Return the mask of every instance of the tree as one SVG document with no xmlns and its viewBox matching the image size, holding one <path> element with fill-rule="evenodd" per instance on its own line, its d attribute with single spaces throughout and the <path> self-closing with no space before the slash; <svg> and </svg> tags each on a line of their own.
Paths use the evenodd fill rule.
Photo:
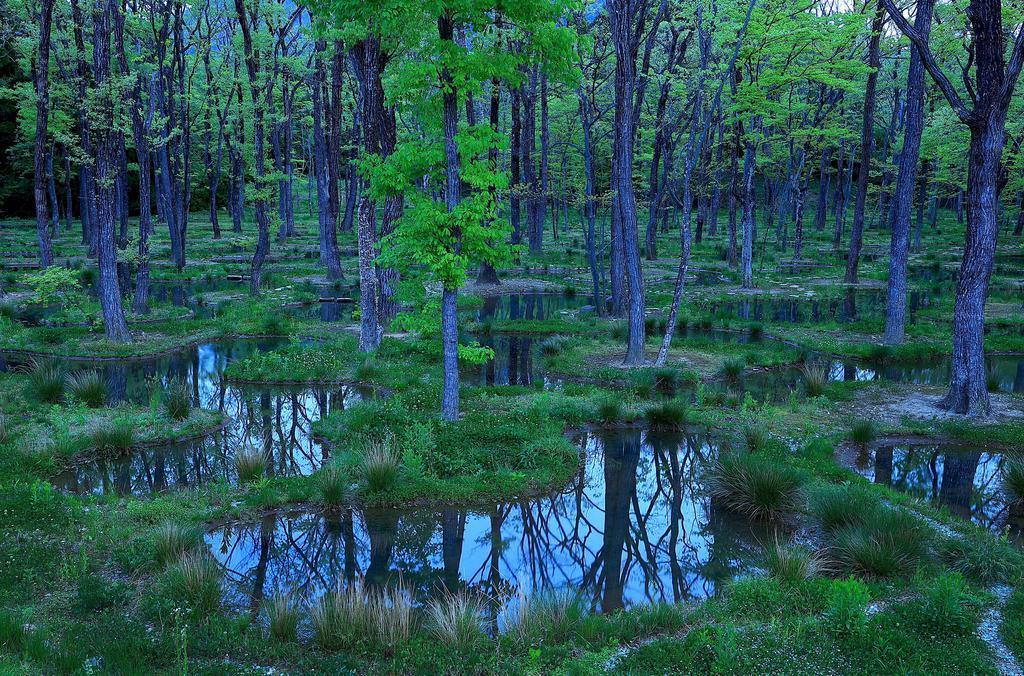
<svg viewBox="0 0 1024 676">
<path fill-rule="evenodd" d="M 54 0 L 42 0 L 40 5 L 39 36 L 39 46 L 35 70 L 36 124 L 34 147 L 34 197 L 36 217 L 36 227 L 40 256 L 40 266 L 43 270 L 52 263 L 52 248 L 49 230 L 46 155 L 47 129 L 49 109 L 49 58 Z"/>
<path fill-rule="evenodd" d="M 967 220 L 964 253 L 958 277 L 953 321 L 953 350 L 949 390 L 940 405 L 959 414 L 987 414 L 990 410 L 984 351 L 984 312 L 994 260 L 999 224 L 999 194 L 1003 184 L 1000 175 L 1002 153 L 1005 142 L 1006 117 L 1024 60 L 1024 30 L 1018 28 L 1009 61 L 1005 57 L 1002 3 L 998 0 L 970 0 L 967 10 L 970 31 L 969 56 L 962 74 L 973 104 L 969 109 L 929 49 L 927 38 L 915 29 L 890 0 L 881 0 L 895 23 L 917 49 L 926 69 L 960 120 L 970 131 L 967 186 Z"/>
</svg>

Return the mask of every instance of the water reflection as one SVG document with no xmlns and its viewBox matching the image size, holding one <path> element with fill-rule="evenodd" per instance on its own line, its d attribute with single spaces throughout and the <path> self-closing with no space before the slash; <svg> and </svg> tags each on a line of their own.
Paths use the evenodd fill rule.
<svg viewBox="0 0 1024 676">
<path fill-rule="evenodd" d="M 560 294 L 536 292 L 524 292 L 485 297 L 482 306 L 476 313 L 476 320 L 480 322 L 499 320 L 542 320 L 556 317 L 564 310 L 578 309 L 585 306 L 588 301 L 586 297 L 568 294 Z"/>
<path fill-rule="evenodd" d="M 1004 453 L 984 451 L 974 447 L 932 443 L 918 444 L 884 442 L 869 450 L 855 453 L 849 464 L 861 474 L 872 481 L 945 507 L 953 514 L 999 532 L 1007 528 L 1016 539 L 1021 539 L 1023 518 L 1018 505 L 1011 505 L 1002 485 L 1002 473 L 1009 460 Z"/>
<path fill-rule="evenodd" d="M 364 398 L 374 396 L 371 389 L 349 385 L 296 386 L 238 385 L 221 378 L 228 364 L 260 350 L 272 349 L 287 342 L 283 340 L 238 340 L 198 345 L 157 359 L 70 363 L 74 369 L 96 369 L 105 375 L 111 402 L 126 401 L 146 406 L 154 394 L 176 380 L 186 385 L 194 406 L 219 411 L 231 418 L 223 431 L 203 439 L 151 448 L 139 448 L 124 457 L 80 464 L 53 478 L 59 488 L 82 493 L 138 494 L 217 481 L 235 481 L 234 456 L 243 446 L 258 448 L 265 454 L 267 475 L 309 475 L 320 467 L 328 452 L 312 434 L 312 424 L 335 410 L 343 409 Z"/>
<path fill-rule="evenodd" d="M 587 434 L 580 440 L 587 452 L 584 471 L 564 490 L 544 498 L 500 504 L 487 509 L 345 510 L 339 513 L 298 512 L 271 514 L 256 522 L 227 524 L 212 529 L 205 540 L 227 573 L 227 596 L 235 606 L 257 608 L 261 599 L 279 589 L 311 599 L 338 584 L 362 577 L 369 586 L 392 583 L 399 575 L 421 600 L 442 588 L 479 590 L 492 598 L 547 588 L 568 588 L 584 592 L 594 610 L 606 611 L 648 601 L 682 601 L 716 595 L 724 581 L 749 568 L 770 536 L 766 527 L 754 525 L 719 510 L 701 490 L 700 467 L 719 452 L 715 440 L 702 433 L 667 435 L 630 430 Z"/>
</svg>

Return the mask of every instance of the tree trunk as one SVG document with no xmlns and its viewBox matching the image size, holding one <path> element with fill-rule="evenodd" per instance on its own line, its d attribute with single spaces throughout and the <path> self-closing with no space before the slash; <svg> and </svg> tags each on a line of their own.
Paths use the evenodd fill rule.
<svg viewBox="0 0 1024 676">
<path fill-rule="evenodd" d="M 741 256 L 742 286 L 745 290 L 754 288 L 752 273 L 752 263 L 754 236 L 755 201 L 754 176 L 756 164 L 756 149 L 753 141 L 744 141 L 744 158 L 742 188 L 742 243 Z"/>
<path fill-rule="evenodd" d="M 862 125 L 861 156 L 855 201 L 855 206 L 845 278 L 845 282 L 851 284 L 858 282 L 858 268 L 863 236 L 867 193 L 870 176 L 870 168 L 873 149 L 875 96 L 878 70 L 880 66 L 880 39 L 885 17 L 885 8 L 879 3 L 872 21 L 868 52 L 868 63 L 869 69 L 866 85 Z"/>
<path fill-rule="evenodd" d="M 335 281 L 343 278 L 336 231 L 336 212 L 332 209 L 330 190 L 330 152 L 327 135 L 324 124 L 325 117 L 324 100 L 327 87 L 325 65 L 320 55 L 326 51 L 326 41 L 317 40 L 314 61 L 314 77 L 311 84 L 313 115 L 313 138 L 314 172 L 316 177 L 320 254 L 321 263 L 327 267 L 329 280 Z"/>
<path fill-rule="evenodd" d="M 912 46 L 908 74 L 903 145 L 900 152 L 897 179 L 890 207 L 892 215 L 891 228 L 889 272 L 884 340 L 889 345 L 902 344 L 905 334 L 907 267 L 911 216 L 921 140 L 924 126 L 925 67 L 918 50 Z M 915 29 L 927 39 L 930 32 L 934 0 L 918 0 L 916 8 Z"/>
<path fill-rule="evenodd" d="M 34 193 L 37 239 L 39 247 L 39 256 L 40 268 L 44 269 L 52 263 L 52 247 L 49 228 L 46 157 L 46 149 L 49 103 L 49 57 L 54 0 L 41 0 L 40 7 L 39 45 L 35 70 L 36 122 L 33 159 L 34 163 Z"/>
<path fill-rule="evenodd" d="M 447 285 L 443 286 L 441 307 L 442 319 L 443 384 L 442 403 L 442 418 L 447 421 L 456 421 L 459 416 L 459 393 L 457 299 L 458 289 Z M 455 212 L 461 200 L 460 165 L 456 135 L 458 127 L 458 96 L 452 75 L 445 66 L 441 71 L 442 97 L 446 177 L 445 186 L 445 200 L 448 214 Z M 441 41 L 450 43 L 454 38 L 454 29 L 452 15 L 446 12 L 438 18 L 438 34 Z M 452 246 L 456 255 L 461 249 L 461 234 L 457 228 Z"/>
<path fill-rule="evenodd" d="M 646 305 L 638 238 L 637 207 L 632 179 L 635 133 L 638 113 L 635 98 L 639 99 L 636 59 L 645 16 L 648 4 L 640 0 L 611 0 L 607 6 L 616 56 L 615 77 L 615 130 L 612 161 L 615 167 L 615 189 L 624 264 L 629 295 L 627 348 L 624 364 L 637 367 L 644 363 L 645 325 Z"/>
<path fill-rule="evenodd" d="M 96 119 L 104 121 L 96 128 L 95 158 L 96 178 L 95 208 L 97 216 L 96 228 L 99 275 L 98 282 L 99 299 L 104 320 L 105 335 L 107 340 L 118 343 L 132 342 L 124 315 L 118 277 L 117 252 L 115 245 L 115 214 L 114 207 L 118 152 L 117 136 L 112 126 L 114 108 L 110 69 L 110 43 L 108 39 L 93 41 L 93 72 L 97 89 L 101 93 L 96 102 L 99 114 Z M 110 36 L 112 28 L 111 21 L 115 0 L 106 0 L 93 11 L 94 35 Z"/>
</svg>

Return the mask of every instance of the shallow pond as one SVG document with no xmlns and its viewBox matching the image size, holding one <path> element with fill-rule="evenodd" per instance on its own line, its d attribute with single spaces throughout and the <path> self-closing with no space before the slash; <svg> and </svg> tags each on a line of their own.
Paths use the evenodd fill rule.
<svg viewBox="0 0 1024 676">
<path fill-rule="evenodd" d="M 125 456 L 111 460 L 82 462 L 53 478 L 56 487 L 80 493 L 141 494 L 181 486 L 193 486 L 216 480 L 235 481 L 234 459 L 239 450 L 248 447 L 260 449 L 266 457 L 268 475 L 308 475 L 320 468 L 328 451 L 312 436 L 312 424 L 332 411 L 342 409 L 374 393 L 372 389 L 350 385 L 308 386 L 248 385 L 225 382 L 222 376 L 228 364 L 260 350 L 269 350 L 288 342 L 284 339 L 242 340 L 200 344 L 155 359 L 88 362 L 67 361 L 71 370 L 99 370 L 105 377 L 112 402 L 125 401 L 148 406 L 153 394 L 177 379 L 190 391 L 193 406 L 220 411 L 231 418 L 222 431 L 202 439 L 133 450 Z"/>
<path fill-rule="evenodd" d="M 886 301 L 886 289 L 862 289 L 839 296 L 817 296 L 796 298 L 758 296 L 712 302 L 708 309 L 713 316 L 722 319 L 737 319 L 747 321 L 760 321 L 797 324 L 835 321 L 844 323 L 870 317 L 884 316 Z M 933 293 L 921 290 L 910 290 L 908 294 L 907 319 L 913 325 L 918 310 L 930 306 L 933 300 Z"/>
<path fill-rule="evenodd" d="M 589 305 L 590 299 L 583 295 L 535 292 L 523 292 L 484 297 L 482 306 L 476 310 L 474 318 L 480 322 L 499 320 L 542 320 L 557 317 L 563 310 L 576 310 Z"/>
<path fill-rule="evenodd" d="M 368 586 L 395 582 L 400 578 L 421 599 L 443 589 L 473 589 L 493 599 L 545 589 L 574 589 L 584 594 L 594 610 L 607 611 L 649 601 L 682 601 L 715 595 L 726 581 L 753 567 L 772 535 L 768 526 L 752 524 L 718 508 L 702 489 L 703 464 L 719 452 L 717 440 L 699 432 L 667 434 L 633 430 L 585 433 L 579 441 L 587 451 L 583 471 L 566 487 L 553 495 L 480 508 L 424 508 L 403 510 L 349 509 L 330 514 L 308 511 L 271 513 L 259 521 L 223 524 L 210 529 L 205 541 L 226 572 L 226 594 L 233 606 L 258 608 L 261 600 L 278 590 L 311 600 L 341 583 L 363 578 Z"/>
<path fill-rule="evenodd" d="M 1002 485 L 1002 473 L 1009 461 L 1005 454 L 965 445 L 911 442 L 895 440 L 877 443 L 867 450 L 850 450 L 840 460 L 875 483 L 882 484 L 945 507 L 954 514 L 995 531 L 1005 531 L 1019 542 L 1024 542 L 1024 509 L 1019 505 L 1012 505 Z"/>
</svg>

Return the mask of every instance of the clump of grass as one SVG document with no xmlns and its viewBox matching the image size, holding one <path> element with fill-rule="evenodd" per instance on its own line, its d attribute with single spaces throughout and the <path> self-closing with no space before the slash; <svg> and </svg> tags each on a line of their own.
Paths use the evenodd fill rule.
<svg viewBox="0 0 1024 676">
<path fill-rule="evenodd" d="M 4 444 L 9 441 L 11 436 L 10 431 L 8 424 L 7 418 L 4 414 L 0 413 L 0 444 Z"/>
<path fill-rule="evenodd" d="M 761 427 L 753 424 L 749 424 L 744 426 L 742 431 L 745 449 L 750 453 L 757 453 L 765 448 L 769 439 L 768 433 Z"/>
<path fill-rule="evenodd" d="M 874 424 L 869 420 L 858 420 L 851 428 L 850 433 L 850 437 L 852 441 L 860 446 L 865 446 L 875 439 L 876 433 Z"/>
<path fill-rule="evenodd" d="M 299 616 L 297 607 L 288 594 L 277 592 L 264 604 L 268 619 L 269 632 L 272 637 L 282 642 L 291 642 L 296 639 Z"/>
<path fill-rule="evenodd" d="M 839 485 L 825 484 L 814 487 L 808 494 L 808 510 L 820 523 L 827 532 L 834 532 L 843 528 L 861 526 L 870 512 L 879 508 L 878 498 L 862 487 L 851 485 Z"/>
<path fill-rule="evenodd" d="M 834 534 L 832 549 L 838 562 L 854 572 L 871 577 L 886 577 L 905 572 L 921 557 L 924 551 L 927 532 L 925 528 L 915 516 L 901 510 L 880 506 L 865 515 L 861 526 L 843 528 Z"/>
<path fill-rule="evenodd" d="M 91 408 L 100 408 L 107 402 L 107 388 L 105 380 L 98 371 L 82 371 L 68 375 L 66 386 L 71 397 Z"/>
<path fill-rule="evenodd" d="M 64 396 L 65 390 L 65 373 L 61 365 L 48 361 L 34 361 L 29 365 L 28 376 L 28 388 L 33 397 L 40 402 L 52 404 L 60 403 Z"/>
<path fill-rule="evenodd" d="M 656 429 L 681 429 L 686 423 L 688 408 L 683 400 L 667 400 L 647 407 L 644 412 L 644 417 L 651 428 Z"/>
<path fill-rule="evenodd" d="M 91 445 L 94 450 L 102 452 L 122 453 L 130 450 L 135 442 L 135 435 L 134 428 L 130 422 L 125 420 L 116 420 L 94 430 L 91 436 Z"/>
<path fill-rule="evenodd" d="M 408 642 L 413 629 L 413 604 L 411 592 L 400 584 L 394 588 L 390 588 L 369 595 L 367 599 L 369 625 L 376 641 L 382 646 L 393 647 Z"/>
<path fill-rule="evenodd" d="M 234 462 L 240 484 L 245 484 L 252 483 L 260 479 L 265 474 L 267 461 L 265 454 L 258 449 L 250 445 L 246 445 L 234 458 Z"/>
<path fill-rule="evenodd" d="M 334 508 L 338 507 L 348 502 L 351 496 L 350 485 L 347 473 L 335 464 L 328 464 L 318 474 L 317 485 L 321 499 L 327 506 Z"/>
<path fill-rule="evenodd" d="M 772 576 L 787 582 L 797 582 L 809 579 L 823 573 L 828 572 L 828 567 L 824 558 L 818 554 L 801 547 L 793 545 L 781 544 L 776 540 L 766 551 L 765 567 Z"/>
<path fill-rule="evenodd" d="M 165 389 L 163 393 L 163 405 L 169 417 L 173 420 L 178 421 L 182 421 L 188 418 L 191 412 L 192 405 L 191 394 L 185 384 L 179 380 L 172 380 Z"/>
<path fill-rule="evenodd" d="M 345 588 L 339 588 L 325 594 L 312 607 L 310 611 L 314 639 L 320 647 L 330 650 L 337 650 L 352 646 L 365 639 L 368 634 L 370 623 L 368 609 L 361 583 L 357 583 Z"/>
<path fill-rule="evenodd" d="M 544 643 L 558 644 L 568 641 L 577 630 L 587 615 L 586 603 L 580 595 L 569 590 L 550 590 L 527 596 L 520 594 L 511 604 L 506 604 L 502 611 L 502 622 L 506 636 L 520 646 L 526 646 Z"/>
<path fill-rule="evenodd" d="M 221 570 L 208 554 L 201 552 L 187 553 L 176 563 L 169 568 L 166 574 L 166 594 L 172 599 L 186 607 L 194 617 L 206 618 L 220 607 L 221 597 Z"/>
<path fill-rule="evenodd" d="M 359 381 L 370 381 L 376 378 L 379 374 L 379 370 L 375 363 L 370 359 L 366 359 L 357 366 L 354 373 L 355 379 Z"/>
<path fill-rule="evenodd" d="M 1010 543 L 1000 538 L 986 535 L 969 539 L 957 537 L 944 538 L 935 545 L 939 560 L 949 569 L 962 574 L 979 585 L 986 586 L 1004 582 L 1010 579 L 1020 562 L 1021 556 Z"/>
<path fill-rule="evenodd" d="M 660 368 L 654 371 L 654 385 L 656 390 L 662 393 L 669 394 L 676 392 L 681 382 L 680 374 L 675 369 L 667 368 Z"/>
<path fill-rule="evenodd" d="M 1019 503 L 1024 501 L 1024 461 L 1020 460 L 1011 460 L 1004 469 L 1002 478 L 1004 489 L 1012 500 Z"/>
<path fill-rule="evenodd" d="M 621 421 L 623 417 L 622 405 L 620 400 L 611 396 L 606 396 L 599 400 L 597 408 L 597 418 L 601 423 L 610 424 Z"/>
<path fill-rule="evenodd" d="M 393 449 L 390 440 L 372 440 L 363 450 L 359 469 L 368 490 L 373 493 L 388 491 L 396 482 L 401 468 L 401 459 Z"/>
<path fill-rule="evenodd" d="M 569 340 L 563 336 L 549 336 L 540 342 L 539 347 L 541 354 L 545 356 L 554 356 L 563 352 Z"/>
<path fill-rule="evenodd" d="M 741 359 L 737 358 L 731 358 L 725 360 L 722 365 L 722 372 L 726 379 L 733 381 L 737 380 L 742 374 L 746 366 L 745 362 Z"/>
<path fill-rule="evenodd" d="M 819 396 L 823 393 L 829 382 L 829 369 L 823 364 L 813 363 L 803 364 L 801 369 L 805 391 L 808 397 L 815 397 Z"/>
<path fill-rule="evenodd" d="M 781 462 L 768 460 L 756 455 L 728 454 L 712 466 L 707 479 L 707 488 L 712 497 L 720 501 L 726 508 L 756 519 L 776 520 L 795 510 L 799 503 L 805 477 L 801 472 Z"/>
<path fill-rule="evenodd" d="M 164 567 L 179 560 L 186 554 L 193 550 L 198 542 L 198 537 L 195 531 L 173 522 L 166 522 L 157 529 L 153 538 L 153 558 L 158 566 Z"/>
<path fill-rule="evenodd" d="M 464 593 L 452 594 L 446 593 L 442 598 L 433 600 L 427 608 L 428 625 L 431 635 L 447 647 L 463 655 L 468 654 L 475 648 L 479 646 L 485 637 L 484 629 L 482 623 L 483 605 L 479 600 Z"/>
</svg>

